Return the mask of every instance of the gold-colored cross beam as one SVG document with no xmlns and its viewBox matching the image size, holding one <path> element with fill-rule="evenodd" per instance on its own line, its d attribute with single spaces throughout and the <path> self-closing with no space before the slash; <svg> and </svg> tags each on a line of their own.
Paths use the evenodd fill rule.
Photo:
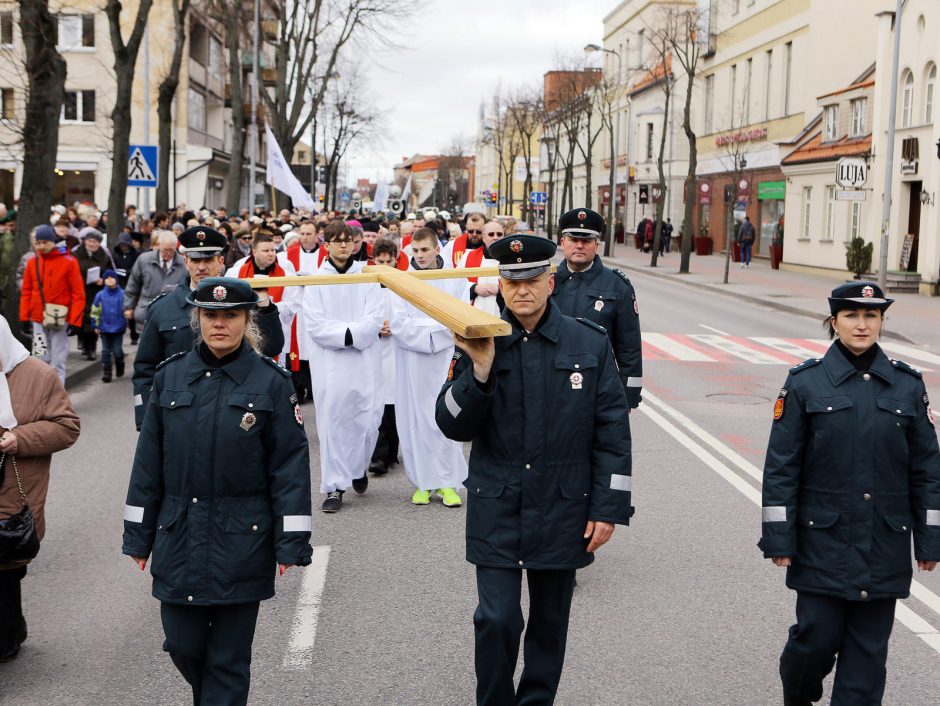
<svg viewBox="0 0 940 706">
<path fill-rule="evenodd" d="M 428 284 L 425 280 L 499 276 L 498 267 L 490 267 L 404 271 L 381 265 L 367 265 L 360 273 L 348 274 L 324 274 L 282 277 L 261 277 L 247 278 L 250 285 L 256 289 L 265 289 L 273 287 L 323 285 L 346 285 L 379 282 L 429 316 L 464 338 L 481 338 L 509 335 L 512 331 L 509 323 L 469 305 Z"/>
</svg>

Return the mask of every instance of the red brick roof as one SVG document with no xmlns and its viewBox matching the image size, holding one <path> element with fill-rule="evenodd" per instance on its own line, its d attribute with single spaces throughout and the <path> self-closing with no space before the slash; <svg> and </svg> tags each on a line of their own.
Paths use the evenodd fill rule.
<svg viewBox="0 0 940 706">
<path fill-rule="evenodd" d="M 823 143 L 822 138 L 822 133 L 818 132 L 782 160 L 782 164 L 791 165 L 827 161 L 834 161 L 839 158 L 847 156 L 860 156 L 869 154 L 871 150 L 872 139 L 871 135 L 853 138 L 845 137 L 836 141 Z"/>
<path fill-rule="evenodd" d="M 660 63 L 641 77 L 641 78 L 632 85 L 629 92 L 631 96 L 636 94 L 657 83 L 666 76 L 672 74 L 672 54 L 667 54 L 664 61 Z"/>
</svg>

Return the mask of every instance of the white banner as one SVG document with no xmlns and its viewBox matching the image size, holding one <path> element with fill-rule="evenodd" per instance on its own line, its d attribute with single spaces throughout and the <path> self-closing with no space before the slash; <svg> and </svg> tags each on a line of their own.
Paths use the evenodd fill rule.
<svg viewBox="0 0 940 706">
<path fill-rule="evenodd" d="M 266 173 L 266 183 L 273 186 L 290 197 L 295 207 L 301 207 L 311 210 L 315 209 L 314 201 L 291 170 L 280 148 L 270 127 L 266 125 L 267 166 Z"/>
<path fill-rule="evenodd" d="M 377 212 L 386 210 L 389 196 L 389 185 L 383 182 L 379 182 L 376 187 L 375 195 L 373 199 L 373 210 Z"/>
</svg>

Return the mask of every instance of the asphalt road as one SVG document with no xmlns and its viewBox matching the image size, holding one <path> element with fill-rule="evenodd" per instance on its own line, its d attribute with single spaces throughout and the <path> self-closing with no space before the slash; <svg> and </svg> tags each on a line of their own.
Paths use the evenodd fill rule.
<svg viewBox="0 0 940 706">
<path fill-rule="evenodd" d="M 777 659 L 793 616 L 794 595 L 784 587 L 784 573 L 760 556 L 759 473 L 770 425 L 773 401 L 800 349 L 819 350 L 820 322 L 634 274 L 646 339 L 645 402 L 633 416 L 635 517 L 630 528 L 620 528 L 592 566 L 580 572 L 558 704 L 778 704 Z M 400 468 L 394 470 L 331 516 L 314 512 L 315 568 L 290 571 L 278 581 L 278 597 L 263 604 L 254 646 L 251 704 L 470 704 L 474 700 L 472 611 L 475 605 L 473 570 L 463 559 L 463 510 L 409 505 L 410 489 Z M 120 553 L 124 496 L 136 440 L 129 379 L 107 385 L 88 383 L 72 395 L 84 429 L 78 445 L 55 457 L 47 514 L 48 534 L 23 586 L 30 637 L 17 661 L 0 666 L 0 704 L 185 704 L 189 691 L 163 651 L 157 601 L 150 594 L 150 578 Z M 936 704 L 940 679 L 940 576 L 916 575 L 918 597 L 904 602 L 892 638 L 885 703 L 909 706 Z M 940 400 L 940 358 L 909 361 L 927 369 L 928 390 Z M 313 408 L 306 406 L 315 489 L 319 483 Z M 769 347 L 752 338 L 785 339 Z"/>
</svg>

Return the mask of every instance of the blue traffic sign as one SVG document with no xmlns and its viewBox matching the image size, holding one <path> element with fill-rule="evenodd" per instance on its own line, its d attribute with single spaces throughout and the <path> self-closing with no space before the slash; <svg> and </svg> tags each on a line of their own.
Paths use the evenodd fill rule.
<svg viewBox="0 0 940 706">
<path fill-rule="evenodd" d="M 534 191 L 530 193 L 530 203 L 534 205 L 539 205 L 547 203 L 547 192 L 538 191 Z"/>
<path fill-rule="evenodd" d="M 158 169 L 158 147 L 153 145 L 130 145 L 128 161 L 128 187 L 157 187 L 158 183 L 157 173 Z"/>
</svg>

